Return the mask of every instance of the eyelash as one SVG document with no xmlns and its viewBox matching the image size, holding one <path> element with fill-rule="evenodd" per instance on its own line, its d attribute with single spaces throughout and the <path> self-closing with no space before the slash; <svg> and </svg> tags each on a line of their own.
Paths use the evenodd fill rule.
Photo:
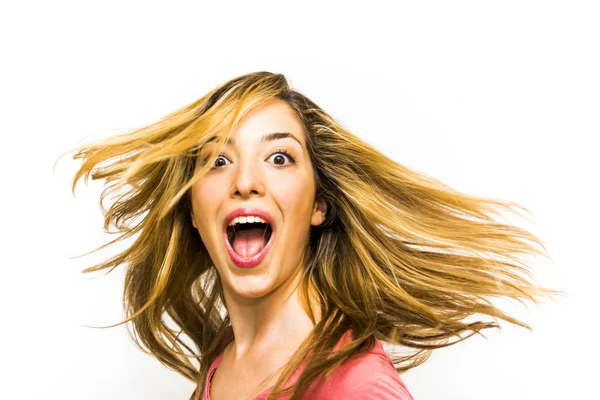
<svg viewBox="0 0 600 400">
<path fill-rule="evenodd" d="M 296 161 L 295 159 L 287 150 L 283 149 L 276 149 L 267 157 L 269 158 L 276 154 L 283 154 L 287 156 L 290 162 L 290 165 L 295 163 Z M 211 170 L 218 169 L 224 166 L 225 165 L 221 166 L 214 166 L 210 168 Z M 224 153 L 220 153 L 215 160 L 215 161 L 220 157 L 224 157 L 225 159 Z M 278 165 L 278 167 L 285 167 L 285 165 Z M 206 163 L 206 158 L 205 161 Z"/>
</svg>

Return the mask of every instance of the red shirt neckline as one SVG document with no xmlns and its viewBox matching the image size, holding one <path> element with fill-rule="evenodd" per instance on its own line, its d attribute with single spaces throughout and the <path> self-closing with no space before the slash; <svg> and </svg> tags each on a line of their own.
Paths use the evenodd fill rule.
<svg viewBox="0 0 600 400">
<path fill-rule="evenodd" d="M 211 380 L 222 359 L 224 353 L 224 349 L 213 362 L 209 368 L 206 381 L 203 400 L 211 400 L 210 396 Z M 352 335 L 351 330 L 348 330 L 340 339 L 334 348 L 334 350 L 338 350 L 342 346 L 352 340 Z M 285 387 L 297 381 L 304 368 L 301 365 L 288 380 L 284 386 Z M 379 353 L 387 356 L 380 341 L 375 338 L 375 346 L 370 351 L 374 353 Z M 275 386 L 271 386 L 263 391 L 252 399 L 255 400 L 260 400 L 266 398 L 273 388 Z"/>
</svg>

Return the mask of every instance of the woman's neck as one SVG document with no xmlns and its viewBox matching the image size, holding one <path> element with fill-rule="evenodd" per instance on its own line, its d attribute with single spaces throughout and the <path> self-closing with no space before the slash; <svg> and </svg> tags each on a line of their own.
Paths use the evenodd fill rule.
<svg viewBox="0 0 600 400">
<path fill-rule="evenodd" d="M 268 295 L 250 302 L 245 299 L 241 301 L 235 301 L 235 296 L 228 295 L 227 290 L 225 294 L 226 304 L 234 335 L 234 339 L 226 348 L 228 358 L 234 362 L 241 362 L 247 360 L 258 360 L 274 351 L 292 354 L 310 333 L 314 326 L 302 304 L 299 291 L 301 274 L 299 272 L 294 279 L 282 285 Z"/>
</svg>

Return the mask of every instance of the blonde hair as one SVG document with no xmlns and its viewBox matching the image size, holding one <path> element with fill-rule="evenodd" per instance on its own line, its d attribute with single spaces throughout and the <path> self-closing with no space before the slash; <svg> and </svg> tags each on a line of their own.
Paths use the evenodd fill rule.
<svg viewBox="0 0 600 400">
<path fill-rule="evenodd" d="M 312 227 L 300 291 L 307 312 L 316 326 L 284 367 L 268 399 L 273 399 L 302 361 L 311 354 L 297 384 L 284 390 L 294 400 L 319 376 L 330 373 L 351 356 L 368 351 L 376 339 L 410 349 L 410 355 L 392 355 L 397 372 L 402 373 L 426 361 L 434 349 L 457 343 L 484 329 L 499 327 L 497 321 L 464 321 L 477 313 L 531 329 L 527 324 L 503 312 L 489 300 L 494 297 L 539 302 L 542 297 L 564 293 L 536 285 L 524 257 L 538 255 L 550 258 L 542 241 L 527 230 L 498 221 L 502 212 L 528 211 L 515 203 L 472 196 L 453 190 L 438 181 L 400 165 L 355 136 L 304 95 L 290 88 L 284 75 L 260 71 L 232 79 L 191 104 L 142 129 L 77 147 L 74 158 L 84 160 L 73 179 L 72 194 L 81 177 L 107 180 L 99 203 L 111 196 L 115 199 L 108 209 L 103 209 L 105 230 L 112 226 L 122 235 L 94 251 L 137 234 L 132 245 L 114 257 L 84 270 L 90 272 L 126 265 L 124 303 L 128 322 L 132 324 L 134 341 L 165 365 L 198 384 L 192 398 L 201 399 L 210 365 L 233 337 L 228 314 L 222 315 L 224 301 L 220 278 L 197 231 L 193 228 L 190 216 L 190 187 L 211 167 L 225 142 L 244 116 L 275 98 L 287 102 L 304 126 L 308 152 L 315 171 L 316 198 L 327 202 L 327 216 L 323 225 Z M 198 149 L 215 135 L 217 144 L 208 162 L 197 168 Z M 352 341 L 335 353 L 333 348 L 347 330 L 352 330 Z M 317 323 L 313 304 L 317 304 L 322 317 Z"/>
</svg>

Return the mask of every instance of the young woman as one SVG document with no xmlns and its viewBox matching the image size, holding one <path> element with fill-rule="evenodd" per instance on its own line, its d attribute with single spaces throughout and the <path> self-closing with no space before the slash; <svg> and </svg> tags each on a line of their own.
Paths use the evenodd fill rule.
<svg viewBox="0 0 600 400">
<path fill-rule="evenodd" d="M 283 75 L 259 71 L 232 79 L 192 104 L 143 129 L 77 148 L 74 158 L 84 160 L 73 181 L 73 192 L 80 178 L 106 179 L 107 187 L 100 201 L 113 194 L 114 201 L 105 213 L 105 227 L 114 226 L 123 234 L 111 243 L 137 234 L 135 242 L 123 252 L 85 272 L 127 266 L 124 300 L 137 343 L 166 365 L 198 384 L 191 399 L 412 399 L 399 374 L 425 362 L 434 349 L 457 343 L 482 330 L 500 326 L 494 321 L 465 322 L 466 318 L 475 314 L 501 319 L 528 328 L 527 324 L 502 312 L 488 300 L 493 296 L 538 302 L 542 297 L 560 293 L 534 285 L 522 256 L 547 254 L 542 242 L 529 232 L 494 220 L 500 211 L 526 210 L 516 204 L 466 195 L 397 164 L 349 132 L 312 101 L 290 88 Z M 388 356 L 381 342 L 401 346 L 409 354 Z"/>
</svg>

